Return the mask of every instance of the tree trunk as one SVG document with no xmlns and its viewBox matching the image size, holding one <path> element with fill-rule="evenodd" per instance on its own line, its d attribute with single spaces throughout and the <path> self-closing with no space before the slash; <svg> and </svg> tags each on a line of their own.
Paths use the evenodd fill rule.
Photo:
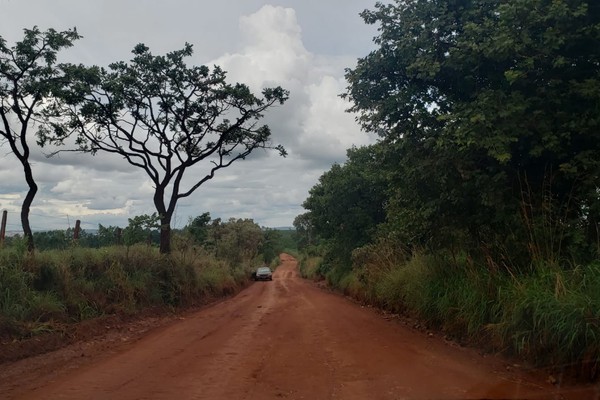
<svg viewBox="0 0 600 400">
<path fill-rule="evenodd" d="M 38 189 L 38 187 L 34 180 L 32 172 L 31 167 L 28 162 L 23 162 L 24 169 L 26 181 L 29 187 L 29 190 L 22 204 L 21 213 L 21 220 L 24 236 L 27 242 L 27 249 L 29 253 L 33 253 L 34 249 L 34 244 L 32 231 L 30 226 L 29 219 L 30 207 L 33 201 Z"/>
<path fill-rule="evenodd" d="M 153 201 L 159 216 L 161 224 L 160 229 L 160 254 L 169 254 L 171 251 L 171 229 L 170 224 L 173 212 L 171 209 L 167 210 L 164 203 L 164 187 L 158 184 L 157 184 L 154 195 Z"/>
<path fill-rule="evenodd" d="M 171 229 L 170 225 L 171 219 L 171 215 L 165 216 L 167 215 L 161 215 L 160 242 L 160 254 L 169 254 L 171 251 Z"/>
</svg>

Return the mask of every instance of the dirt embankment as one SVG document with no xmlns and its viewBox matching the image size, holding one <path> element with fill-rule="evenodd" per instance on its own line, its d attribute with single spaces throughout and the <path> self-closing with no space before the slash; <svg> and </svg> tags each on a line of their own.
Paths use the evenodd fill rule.
<svg viewBox="0 0 600 400">
<path fill-rule="evenodd" d="M 88 342 L 78 343 L 60 351 L 64 355 L 57 360 L 55 353 L 0 366 L 0 398 L 44 399 L 49 398 L 76 399 L 269 399 L 273 398 L 306 399 L 493 398 L 600 398 L 593 386 L 562 389 L 548 383 L 543 376 L 511 365 L 505 360 L 460 347 L 441 338 L 417 332 L 375 312 L 320 289 L 298 277 L 295 259 L 284 256 L 272 282 L 258 282 L 232 298 L 162 325 L 136 340 L 125 337 L 100 346 Z"/>
</svg>

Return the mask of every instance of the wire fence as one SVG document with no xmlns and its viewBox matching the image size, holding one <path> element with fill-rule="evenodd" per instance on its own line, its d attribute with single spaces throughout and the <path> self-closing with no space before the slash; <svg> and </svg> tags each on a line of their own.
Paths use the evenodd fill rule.
<svg viewBox="0 0 600 400">
<path fill-rule="evenodd" d="M 29 220 L 32 231 L 36 232 L 73 229 L 77 220 L 79 220 L 83 230 L 97 230 L 99 225 L 108 226 L 117 226 L 124 228 L 128 222 L 122 223 L 108 222 L 90 215 L 58 214 L 43 214 L 35 211 L 29 213 Z M 22 232 L 22 227 L 20 217 L 20 211 L 14 210 L 3 210 L 8 212 L 8 217 L 6 225 L 7 231 L 16 232 Z M 177 207 L 172 218 L 171 228 L 181 228 L 188 220 L 178 217 Z M 135 214 L 138 215 L 146 214 L 151 215 L 156 210 L 148 209 Z M 4 212 L 0 209 L 0 213 Z"/>
<path fill-rule="evenodd" d="M 97 247 L 103 245 L 122 244 L 123 240 L 121 227 L 108 224 L 103 224 L 99 221 L 91 219 L 83 220 L 78 217 L 70 215 L 48 215 L 34 212 L 29 214 L 30 226 L 36 243 L 49 248 L 60 248 L 74 241 L 80 243 L 81 238 L 86 246 Z M 12 243 L 17 238 L 22 237 L 24 233 L 19 212 L 5 210 L 1 212 L 2 216 L 0 227 L 0 248 L 6 243 Z M 102 230 L 100 225 L 107 228 L 103 235 L 99 235 Z M 103 236 L 102 241 L 98 236 Z"/>
<path fill-rule="evenodd" d="M 42 250 L 57 249 L 67 249 L 75 245 L 88 248 L 98 248 L 106 246 L 140 243 L 144 242 L 150 245 L 159 243 L 159 232 L 142 230 L 141 234 L 137 231 L 126 236 L 123 228 L 114 225 L 104 224 L 94 220 L 83 221 L 71 215 L 51 216 L 35 213 L 30 213 L 30 220 L 45 223 L 43 227 L 32 222 L 31 228 L 36 249 Z M 20 222 L 20 213 L 14 212 L 9 213 L 4 209 L 0 226 L 0 248 L 18 246 L 22 246 L 25 242 L 24 232 Z M 55 221 L 50 225 L 43 218 Z"/>
<path fill-rule="evenodd" d="M 74 216 L 65 214 L 56 216 L 34 213 L 30 213 L 29 216 L 30 224 L 32 231 L 37 232 L 74 229 L 77 221 L 80 221 L 80 228 L 83 230 L 97 230 L 100 224 L 106 226 L 107 224 L 97 220 L 90 220 L 83 217 Z M 20 219 L 20 213 L 14 212 L 9 212 L 5 224 L 6 234 L 17 234 L 23 232 L 22 225 Z"/>
<path fill-rule="evenodd" d="M 29 221 L 36 248 L 62 248 L 71 245 L 75 242 L 84 247 L 99 247 L 113 245 L 131 244 L 141 242 L 158 245 L 160 241 L 160 229 L 139 223 L 132 226 L 132 218 L 127 218 L 126 224 L 114 217 L 109 221 L 96 218 L 92 215 L 78 216 L 70 214 L 55 214 L 51 215 L 34 211 L 29 213 Z M 24 232 L 21 222 L 20 211 L 14 209 L 0 211 L 3 216 L 0 227 L 0 247 L 7 244 L 15 243 L 24 238 Z M 174 232 L 184 228 L 181 224 L 182 220 L 177 217 L 177 208 L 174 212 L 170 228 Z M 137 216 L 149 216 L 155 213 L 145 213 Z M 126 232 L 128 227 L 132 227 L 128 235 Z"/>
</svg>

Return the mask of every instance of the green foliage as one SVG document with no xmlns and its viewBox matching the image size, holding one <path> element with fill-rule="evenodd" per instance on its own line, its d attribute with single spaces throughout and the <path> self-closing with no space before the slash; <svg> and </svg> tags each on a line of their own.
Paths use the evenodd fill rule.
<svg viewBox="0 0 600 400">
<path fill-rule="evenodd" d="M 264 235 L 262 229 L 251 219 L 239 219 L 231 218 L 226 222 L 222 222 L 219 218 L 212 221 L 210 227 L 207 241 L 207 245 L 214 253 L 216 257 L 226 259 L 231 265 L 241 265 L 256 259 L 259 254 L 264 242 Z"/>
<path fill-rule="evenodd" d="M 275 266 L 279 265 L 278 261 L 280 253 L 286 253 L 292 255 L 297 254 L 296 232 L 291 230 L 282 230 L 266 228 L 263 228 L 264 240 L 261 247 L 260 252 L 262 255 L 265 263 Z"/>
<path fill-rule="evenodd" d="M 74 241 L 74 228 L 70 228 L 66 230 L 52 230 L 48 231 L 34 232 L 33 236 L 36 248 L 40 250 L 59 249 L 66 249 L 72 246 L 77 246 L 97 248 L 101 246 L 101 237 L 98 235 L 90 233 L 84 230 L 80 230 L 77 242 Z M 112 245 L 107 243 L 106 245 Z"/>
<path fill-rule="evenodd" d="M 64 306 L 53 292 L 38 292 L 31 287 L 32 274 L 22 270 L 20 265 L 10 251 L 2 250 L 0 256 L 0 336 L 11 335 L 27 335 L 32 324 L 37 325 L 43 324 L 64 313 Z M 25 264 L 26 258 L 21 260 Z"/>
<path fill-rule="evenodd" d="M 66 230 L 51 230 L 53 231 L 38 232 L 34 232 L 34 241 L 37 248 L 41 250 L 52 249 L 64 249 L 68 247 L 72 244 L 72 236 L 68 238 Z"/>
<path fill-rule="evenodd" d="M 385 214 L 384 210 L 385 192 L 387 187 L 386 174 L 381 171 L 379 161 L 379 146 L 371 146 L 358 149 L 354 148 L 348 151 L 348 161 L 342 166 L 337 164 L 319 178 L 319 183 L 310 190 L 310 195 L 302 205 L 310 212 L 296 218 L 295 224 L 301 234 L 316 236 L 326 241 L 330 248 L 329 257 L 338 259 L 343 264 L 349 264 L 349 256 L 352 250 L 365 244 L 369 241 L 377 225 L 384 221 Z M 309 237 L 305 242 L 309 244 L 313 240 Z"/>
<path fill-rule="evenodd" d="M 514 351 L 530 358 L 535 358 L 540 365 L 567 365 L 576 362 L 580 372 L 597 374 L 600 361 L 600 347 L 598 339 L 600 338 L 600 312 L 598 307 L 600 303 L 600 263 L 595 263 L 569 271 L 563 271 L 551 268 L 537 271 L 534 275 L 517 277 L 514 284 L 501 288 L 497 298 L 504 306 L 501 310 L 499 321 L 489 329 Z"/>
<path fill-rule="evenodd" d="M 298 250 L 299 246 L 298 241 L 298 236 L 296 231 L 291 229 L 284 229 L 282 230 L 278 230 L 278 244 L 277 248 L 278 254 L 282 252 L 292 255 L 296 258 L 298 254 Z"/>
<path fill-rule="evenodd" d="M 210 213 L 206 212 L 201 215 L 189 220 L 188 224 L 185 228 L 189 233 L 197 244 L 202 245 L 206 242 L 208 235 L 208 225 L 211 220 Z"/>
<path fill-rule="evenodd" d="M 308 247 L 312 246 L 316 243 L 318 239 L 311 221 L 311 216 L 310 212 L 306 212 L 295 217 L 293 223 L 295 230 L 296 228 L 297 240 L 299 249 L 305 249 Z"/>
<path fill-rule="evenodd" d="M 262 228 L 251 219 L 238 219 L 232 218 L 225 222 L 218 218 L 210 221 L 210 213 L 205 213 L 190 220 L 188 224 L 176 238 L 176 247 L 180 249 L 188 249 L 192 251 L 201 251 L 213 255 L 218 258 L 227 260 L 231 265 L 242 265 L 255 266 L 261 264 L 272 264 L 281 252 L 296 248 L 293 231 L 282 231 L 266 228 Z"/>
<path fill-rule="evenodd" d="M 299 269 L 300 275 L 304 278 L 316 280 L 324 278 L 319 274 L 319 268 L 322 262 L 322 257 L 311 257 L 305 255 L 299 259 Z"/>
<path fill-rule="evenodd" d="M 349 84 L 347 95 L 364 128 L 380 134 L 387 156 L 381 161 L 392 173 L 386 232 L 410 245 L 425 246 L 433 250 L 463 247 L 481 259 L 490 256 L 500 259 L 506 256 L 504 249 L 515 247 L 517 254 L 511 267 L 529 267 L 527 229 L 523 225 L 523 203 L 541 211 L 552 198 L 551 213 L 547 213 L 546 220 L 563 227 L 564 239 L 556 258 L 590 261 L 597 256 L 600 201 L 598 195 L 600 163 L 593 155 L 600 151 L 598 108 L 600 101 L 600 33 L 600 6 L 597 2 L 582 0 L 568 1 L 522 0 L 514 2 L 459 2 L 412 0 L 376 5 L 375 10 L 363 12 L 365 22 L 380 25 L 376 51 L 359 60 L 356 68 L 346 71 Z M 581 242 L 596 245 L 592 253 Z"/>
<path fill-rule="evenodd" d="M 102 247 L 115 245 L 122 244 L 118 242 L 121 240 L 119 236 L 122 232 L 120 234 L 120 228 L 116 226 L 106 226 L 106 227 L 99 223 L 97 237 L 98 235 L 98 247 Z"/>
<path fill-rule="evenodd" d="M 273 229 L 267 229 L 269 228 L 263 230 L 264 239 L 262 243 L 260 252 L 262 253 L 265 264 L 270 264 L 283 250 L 280 244 L 282 237 L 280 231 Z"/>
<path fill-rule="evenodd" d="M 143 215 L 135 216 L 132 218 L 128 218 L 128 226 L 123 231 L 123 238 L 125 245 L 130 246 L 137 243 L 144 243 L 142 242 L 151 243 L 152 241 L 152 231 L 160 227 L 158 214 L 154 213 L 151 215 Z"/>
</svg>

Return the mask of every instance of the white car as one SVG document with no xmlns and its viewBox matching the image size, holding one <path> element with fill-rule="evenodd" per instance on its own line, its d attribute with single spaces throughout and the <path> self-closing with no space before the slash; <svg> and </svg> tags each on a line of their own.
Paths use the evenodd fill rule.
<svg viewBox="0 0 600 400">
<path fill-rule="evenodd" d="M 254 276 L 255 281 L 262 280 L 267 280 L 272 281 L 272 272 L 270 268 L 268 267 L 259 267 L 256 272 Z"/>
</svg>

